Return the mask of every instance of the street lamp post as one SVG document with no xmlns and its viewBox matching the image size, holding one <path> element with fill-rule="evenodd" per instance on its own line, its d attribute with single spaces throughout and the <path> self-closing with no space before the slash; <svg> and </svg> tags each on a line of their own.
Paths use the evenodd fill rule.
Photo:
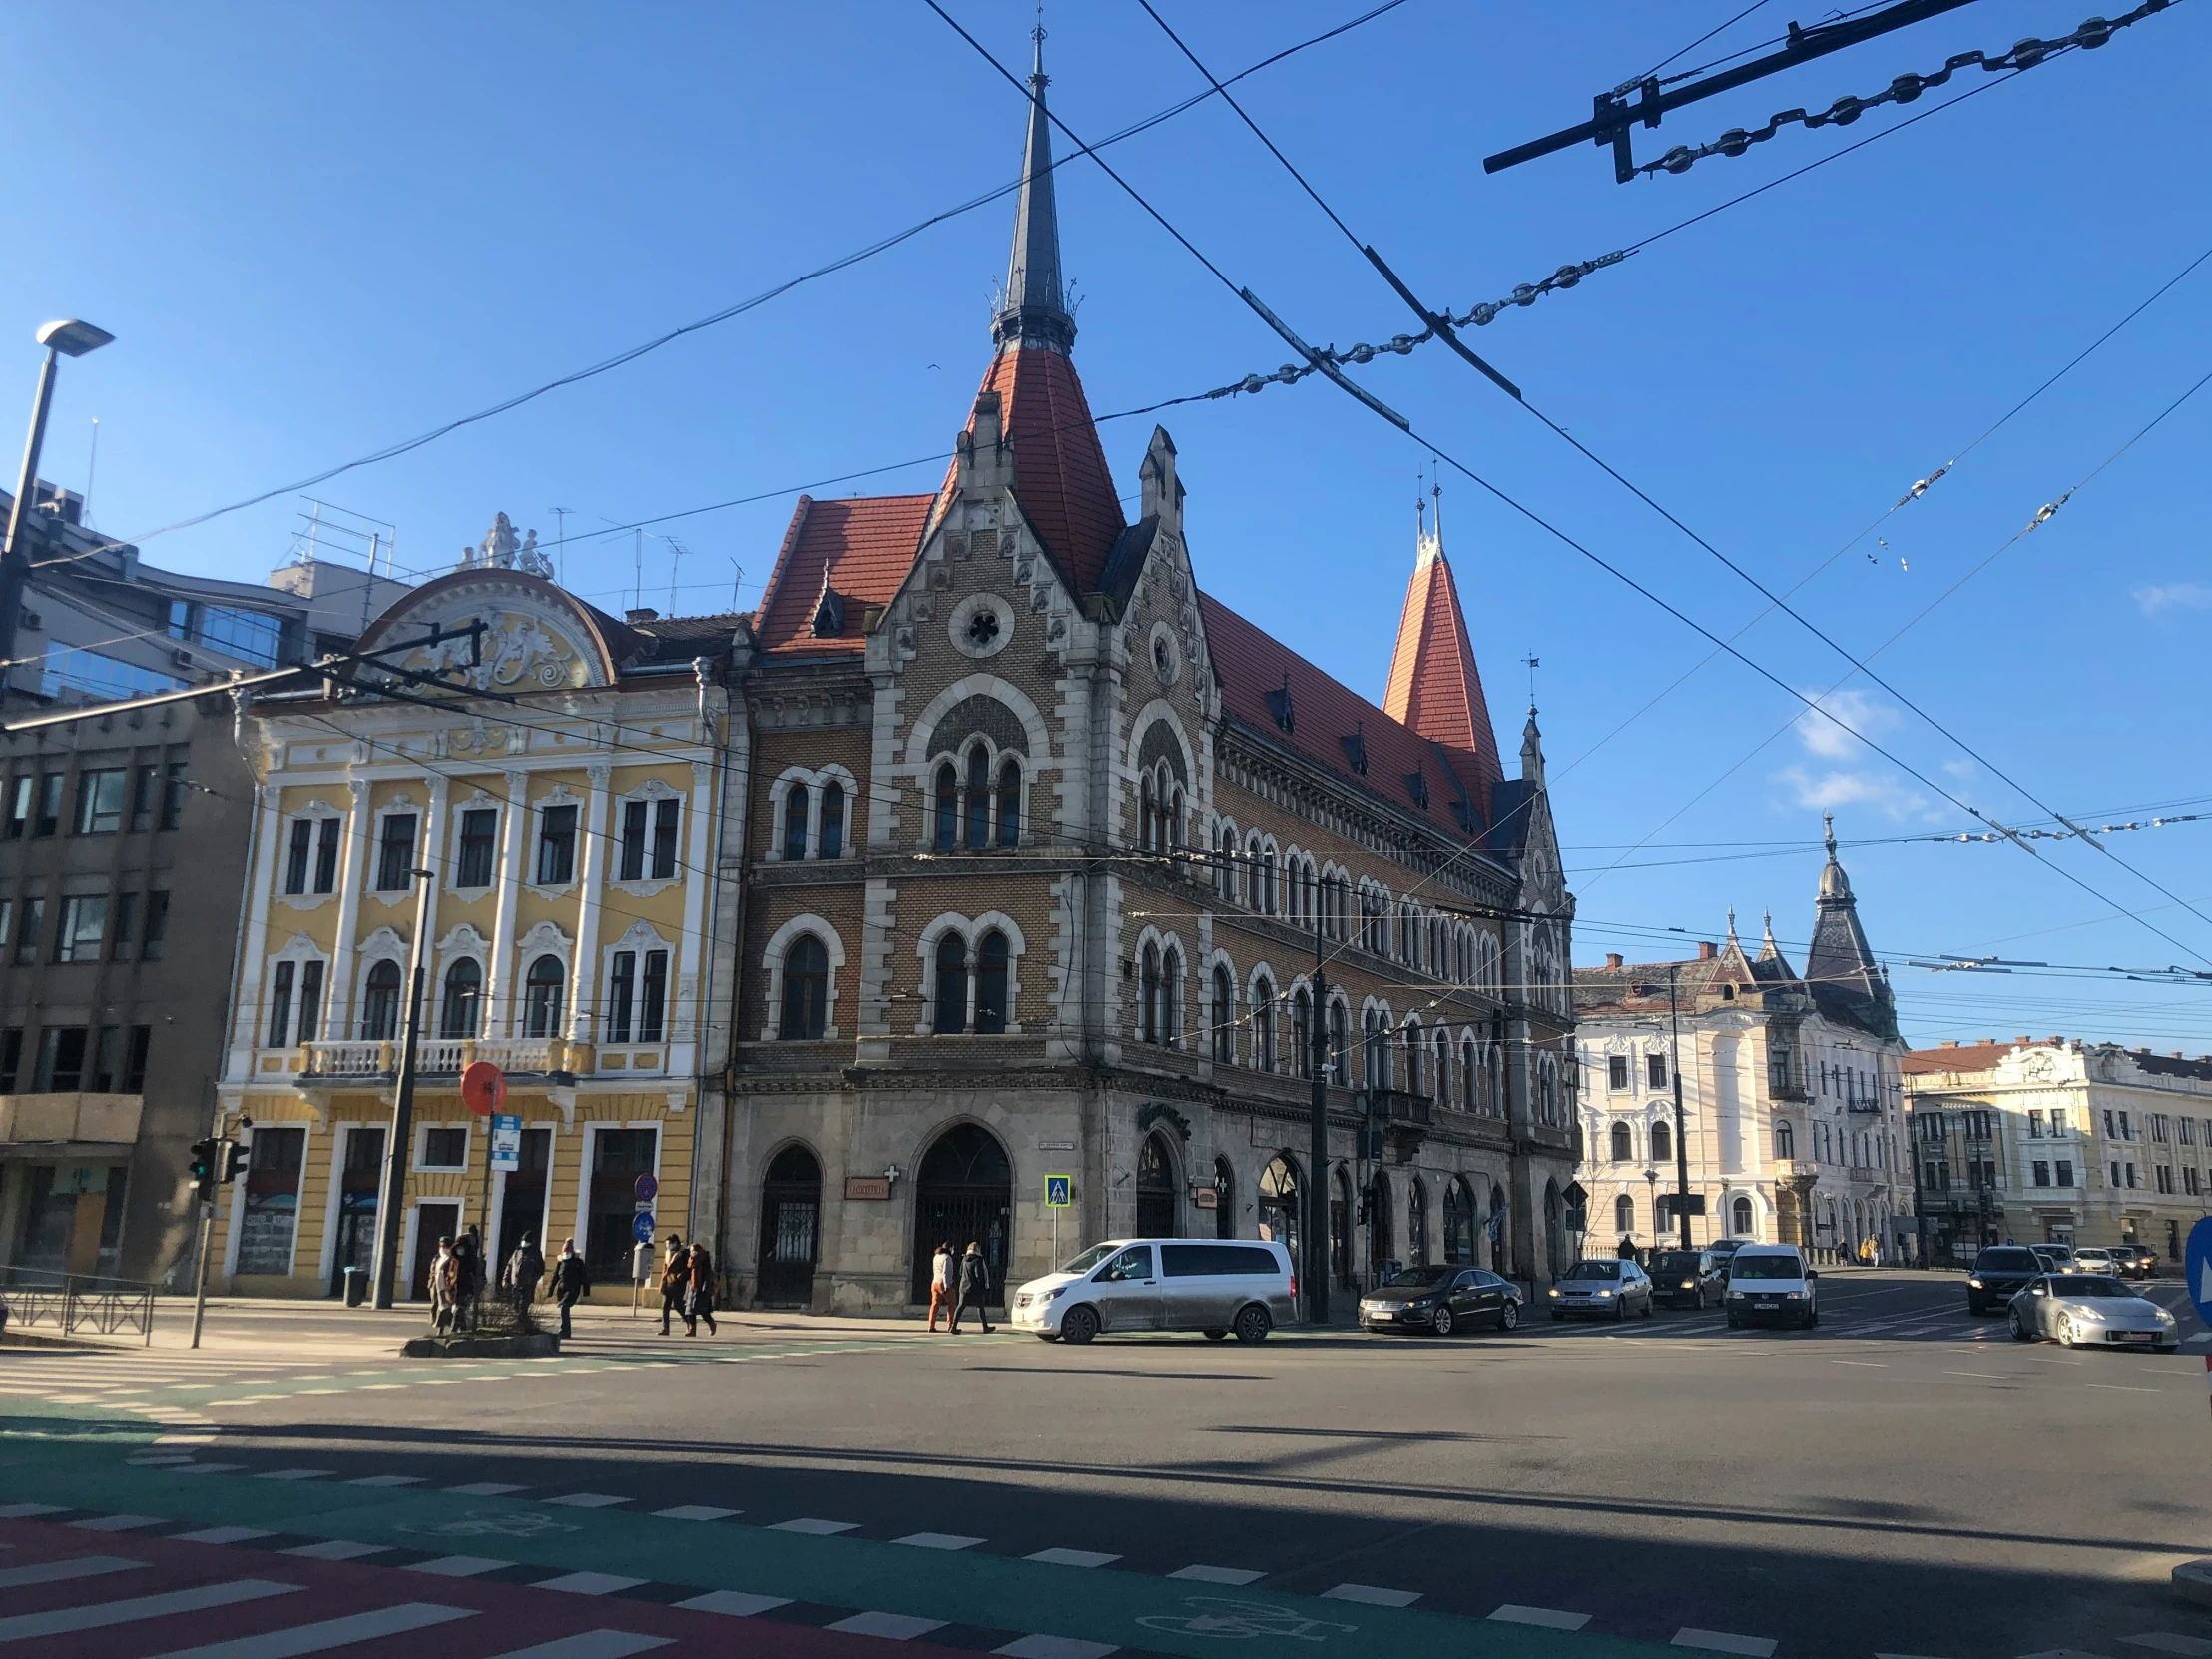
<svg viewBox="0 0 2212 1659">
<path fill-rule="evenodd" d="M 1654 1250 L 1661 1233 L 1656 1203 L 1656 1184 L 1659 1176 L 1656 1167 L 1647 1167 L 1644 1175 L 1649 1189 L 1654 1238 Z"/>
<path fill-rule="evenodd" d="M 393 1117 L 386 1145 L 382 1192 L 379 1199 L 376 1259 L 370 1304 L 379 1311 L 394 1306 L 405 1178 L 409 1154 L 419 1035 L 427 972 L 431 897 L 435 875 L 431 869 L 415 868 L 408 873 L 419 884 L 413 959 L 407 988 L 403 1040 L 396 1070 Z"/>
<path fill-rule="evenodd" d="M 70 319 L 47 323 L 36 332 L 36 341 L 47 349 L 38 380 L 19 478 L 0 549 L 0 691 L 4 691 L 13 663 L 18 622 L 30 567 L 21 532 L 31 504 L 60 354 L 79 357 L 112 341 L 114 335 L 81 320 Z"/>
<path fill-rule="evenodd" d="M 1670 1051 L 1669 1059 L 1673 1087 L 1674 1133 L 1678 1202 L 1677 1206 L 1681 1248 L 1686 1251 L 1692 1249 L 1684 1106 L 1680 1059 L 1680 1040 L 1677 995 L 1678 965 L 1669 964 Z M 1655 1238 L 1657 1230 L 1655 1213 Z"/>
</svg>

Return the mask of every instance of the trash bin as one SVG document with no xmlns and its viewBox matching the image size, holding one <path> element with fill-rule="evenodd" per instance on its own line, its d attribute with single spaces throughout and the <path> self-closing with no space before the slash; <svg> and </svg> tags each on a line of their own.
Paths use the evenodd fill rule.
<svg viewBox="0 0 2212 1659">
<path fill-rule="evenodd" d="M 344 1305 L 348 1307 L 361 1307 L 366 1303 L 369 1287 L 369 1275 L 363 1267 L 348 1266 L 343 1269 L 344 1279 Z"/>
</svg>

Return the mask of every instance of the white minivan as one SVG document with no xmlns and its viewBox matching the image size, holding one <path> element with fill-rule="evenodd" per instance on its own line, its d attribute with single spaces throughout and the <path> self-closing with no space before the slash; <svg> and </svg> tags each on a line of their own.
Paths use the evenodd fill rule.
<svg viewBox="0 0 2212 1659">
<path fill-rule="evenodd" d="M 1024 1283 L 1012 1294 L 1010 1323 L 1045 1340 L 1084 1344 L 1100 1333 L 1198 1330 L 1213 1341 L 1234 1333 L 1241 1342 L 1262 1342 L 1277 1322 L 1295 1319 L 1297 1284 L 1289 1252 L 1283 1244 L 1271 1241 L 1153 1239 L 1108 1241 L 1088 1249 L 1054 1273 Z"/>
<path fill-rule="evenodd" d="M 1733 1329 L 1748 1324 L 1777 1323 L 1809 1328 L 1819 1324 L 1816 1281 L 1819 1277 L 1796 1246 L 1748 1244 L 1738 1249 L 1730 1259 L 1726 1306 L 1728 1326 Z"/>
</svg>

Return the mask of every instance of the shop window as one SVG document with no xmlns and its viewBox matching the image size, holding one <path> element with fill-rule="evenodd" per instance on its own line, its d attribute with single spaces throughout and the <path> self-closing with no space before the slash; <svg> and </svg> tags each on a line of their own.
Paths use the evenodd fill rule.
<svg viewBox="0 0 2212 1659">
<path fill-rule="evenodd" d="M 592 1273 L 618 1283 L 627 1278 L 631 1249 L 636 1177 L 656 1172 L 657 1132 L 653 1129 L 598 1129 L 593 1136 L 589 1218 L 585 1248 Z"/>
<path fill-rule="evenodd" d="M 254 1131 L 242 1203 L 238 1271 L 241 1275 L 286 1275 L 291 1271 L 299 1194 L 304 1161 L 305 1129 L 265 1126 Z"/>
</svg>

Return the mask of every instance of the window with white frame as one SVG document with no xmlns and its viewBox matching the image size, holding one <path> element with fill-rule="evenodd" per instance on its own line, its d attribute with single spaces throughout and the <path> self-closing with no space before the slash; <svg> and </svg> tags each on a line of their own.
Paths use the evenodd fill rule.
<svg viewBox="0 0 2212 1659">
<path fill-rule="evenodd" d="M 307 813 L 291 820 L 287 833 L 281 890 L 286 896 L 325 895 L 335 891 L 343 822 L 337 815 Z"/>
</svg>

